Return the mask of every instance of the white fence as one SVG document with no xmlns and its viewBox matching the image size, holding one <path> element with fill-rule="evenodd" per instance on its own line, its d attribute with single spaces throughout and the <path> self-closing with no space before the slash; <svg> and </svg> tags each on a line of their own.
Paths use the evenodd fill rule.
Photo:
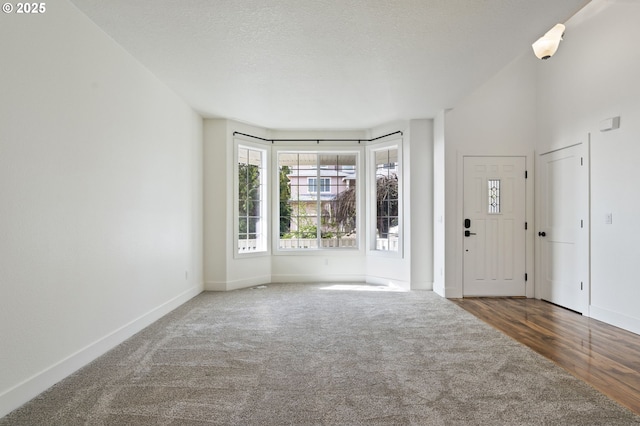
<svg viewBox="0 0 640 426">
<path fill-rule="evenodd" d="M 339 239 L 335 238 L 325 238 L 321 239 L 279 239 L 279 249 L 303 249 L 326 248 L 357 248 L 357 240 L 354 238 L 343 238 Z M 318 243 L 320 240 L 320 246 Z"/>
<path fill-rule="evenodd" d="M 399 238 L 396 236 L 386 239 L 378 238 L 376 240 L 376 250 L 393 251 L 398 251 L 399 247 Z"/>
</svg>

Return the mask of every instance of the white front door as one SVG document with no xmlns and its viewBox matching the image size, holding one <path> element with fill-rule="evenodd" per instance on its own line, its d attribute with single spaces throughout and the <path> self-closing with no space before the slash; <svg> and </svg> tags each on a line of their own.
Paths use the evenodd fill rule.
<svg viewBox="0 0 640 426">
<path fill-rule="evenodd" d="M 526 296 L 526 281 L 525 274 L 526 212 L 525 208 L 526 196 L 525 157 L 464 157 L 463 232 L 463 296 Z"/>
<path fill-rule="evenodd" d="M 537 233 L 540 253 L 541 298 L 572 310 L 582 313 L 587 313 L 589 301 L 589 254 L 588 249 L 589 187 L 586 144 L 579 144 L 540 156 L 540 220 Z"/>
</svg>

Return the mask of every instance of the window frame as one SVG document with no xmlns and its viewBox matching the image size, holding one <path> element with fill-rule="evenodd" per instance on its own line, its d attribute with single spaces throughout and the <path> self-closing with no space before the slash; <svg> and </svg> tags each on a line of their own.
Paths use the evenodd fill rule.
<svg viewBox="0 0 640 426">
<path fill-rule="evenodd" d="M 368 255 L 396 258 L 404 258 L 404 194 L 403 149 L 403 138 L 394 138 L 367 146 L 368 171 L 367 176 L 367 192 L 368 196 L 367 207 L 367 235 L 368 239 L 367 244 Z M 377 170 L 376 157 L 376 153 L 397 148 L 398 166 L 397 165 L 398 188 L 398 251 L 386 250 L 377 249 L 377 183 L 376 176 Z"/>
<path fill-rule="evenodd" d="M 271 212 L 270 193 L 270 150 L 268 145 L 246 140 L 241 138 L 234 138 L 233 167 L 233 199 L 234 201 L 232 210 L 233 218 L 233 258 L 241 258 L 267 256 L 271 254 L 271 246 L 270 242 L 271 228 L 271 220 L 270 216 Z M 260 199 L 262 206 L 260 213 L 261 233 L 263 236 L 259 250 L 241 252 L 239 248 L 240 244 L 240 220 L 239 207 L 240 203 L 239 192 L 240 187 L 239 174 L 239 157 L 241 148 L 260 152 L 263 173 L 260 176 Z"/>
<path fill-rule="evenodd" d="M 354 170 L 356 174 L 356 229 L 361 229 L 365 222 L 364 187 L 364 179 L 357 176 L 364 176 L 363 158 L 364 148 L 358 145 L 342 146 L 331 146 L 310 148 L 296 144 L 273 147 L 272 158 L 272 222 L 273 235 L 272 242 L 272 254 L 277 255 L 316 255 L 320 252 L 327 253 L 337 253 L 343 255 L 363 253 L 365 237 L 362 233 L 356 233 L 356 247 L 323 247 L 307 248 L 280 248 L 280 206 L 279 169 L 279 159 L 281 154 L 314 154 L 319 156 L 328 154 L 343 155 L 355 154 L 355 163 Z M 317 178 L 320 178 L 320 171 L 325 169 L 316 163 Z M 326 194 L 332 191 L 326 192 L 316 192 L 312 194 Z"/>
</svg>

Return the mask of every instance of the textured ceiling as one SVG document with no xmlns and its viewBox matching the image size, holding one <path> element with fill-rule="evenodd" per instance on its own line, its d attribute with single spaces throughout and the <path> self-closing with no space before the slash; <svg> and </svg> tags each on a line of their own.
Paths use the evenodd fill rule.
<svg viewBox="0 0 640 426">
<path fill-rule="evenodd" d="M 432 117 L 440 110 L 450 107 L 520 54 L 531 53 L 531 43 L 558 22 L 564 22 L 586 4 L 588 0 L 189 0 L 71 0 L 75 5 L 203 116 L 231 118 L 274 129 L 359 129 L 373 127 L 393 120 Z"/>
</svg>

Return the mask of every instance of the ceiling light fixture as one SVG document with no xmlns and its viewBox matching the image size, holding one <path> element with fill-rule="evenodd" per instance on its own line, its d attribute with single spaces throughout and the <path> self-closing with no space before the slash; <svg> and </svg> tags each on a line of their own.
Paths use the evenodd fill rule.
<svg viewBox="0 0 640 426">
<path fill-rule="evenodd" d="M 544 35 L 531 45 L 535 54 L 540 59 L 545 60 L 554 55 L 558 48 L 560 41 L 563 39 L 565 28 L 564 24 L 557 24 Z"/>
</svg>

